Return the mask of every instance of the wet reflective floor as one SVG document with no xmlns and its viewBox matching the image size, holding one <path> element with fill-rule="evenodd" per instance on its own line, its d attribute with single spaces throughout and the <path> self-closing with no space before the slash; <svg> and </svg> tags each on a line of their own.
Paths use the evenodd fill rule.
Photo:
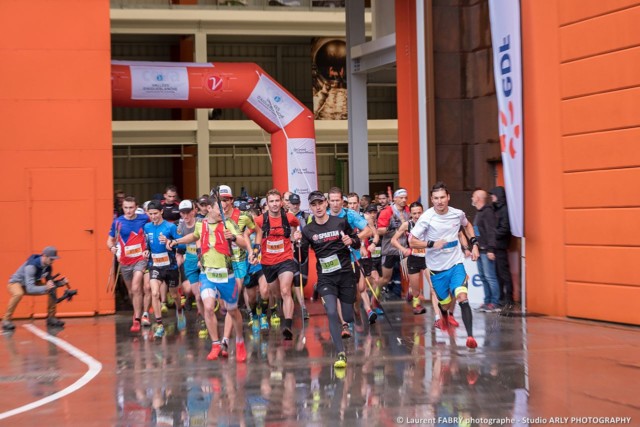
<svg viewBox="0 0 640 427">
<path fill-rule="evenodd" d="M 345 340 L 349 366 L 343 371 L 333 369 L 335 355 L 323 309 L 319 303 L 307 303 L 312 317 L 302 326 L 300 315 L 296 310 L 294 341 L 283 341 L 279 328 L 255 336 L 246 326 L 247 363 L 237 364 L 234 358 L 206 361 L 211 342 L 198 338 L 194 312 L 187 313 L 189 323 L 186 331 L 177 331 L 174 317 L 166 319 L 167 336 L 155 340 L 150 330 L 136 334 L 129 333 L 130 317 L 126 315 L 90 318 L 68 319 L 66 328 L 46 336 L 43 320 L 17 322 L 16 332 L 3 334 L 0 350 L 0 425 L 93 426 L 289 426 L 323 426 L 348 425 L 385 426 L 421 423 L 442 426 L 522 425 L 640 425 L 640 328 L 584 321 L 539 317 L 502 316 L 498 314 L 474 312 L 474 332 L 479 345 L 474 351 L 465 348 L 466 334 L 458 313 L 459 328 L 447 331 L 434 330 L 432 312 L 415 317 L 406 303 L 392 300 L 384 304 L 388 314 L 373 325 L 356 323 L 352 338 Z"/>
</svg>

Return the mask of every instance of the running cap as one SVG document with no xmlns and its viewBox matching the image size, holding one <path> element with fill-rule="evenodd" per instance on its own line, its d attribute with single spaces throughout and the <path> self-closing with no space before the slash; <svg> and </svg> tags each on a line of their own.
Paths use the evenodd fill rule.
<svg viewBox="0 0 640 427">
<path fill-rule="evenodd" d="M 403 188 L 399 188 L 394 192 L 393 197 L 403 197 L 408 196 L 408 194 L 407 190 Z"/>
<path fill-rule="evenodd" d="M 42 255 L 46 256 L 49 258 L 54 259 L 54 260 L 59 258 L 59 256 L 57 254 L 57 249 L 53 246 L 48 246 L 43 249 Z"/>
<path fill-rule="evenodd" d="M 225 185 L 220 185 L 218 191 L 220 197 L 227 197 L 231 198 L 233 197 L 231 188 L 229 186 Z"/>
<path fill-rule="evenodd" d="M 147 208 L 147 210 L 163 210 L 163 207 L 160 201 L 158 200 L 151 200 L 148 205 Z"/>
<path fill-rule="evenodd" d="M 314 191 L 309 194 L 308 199 L 309 204 L 313 203 L 314 201 L 318 201 L 318 200 L 322 201 L 326 201 L 326 197 L 325 196 L 322 192 L 318 191 Z"/>
<path fill-rule="evenodd" d="M 267 203 L 267 199 L 266 198 L 262 198 L 260 201 L 260 207 L 264 207 Z"/>
<path fill-rule="evenodd" d="M 145 212 L 143 208 L 139 207 L 138 207 L 135 212 L 135 213 L 139 215 L 140 214 L 145 214 Z"/>
<path fill-rule="evenodd" d="M 290 204 L 294 204 L 296 205 L 301 204 L 301 201 L 300 196 L 294 193 L 292 194 L 291 194 L 289 198 L 289 202 Z"/>
<path fill-rule="evenodd" d="M 184 200 L 180 202 L 179 207 L 179 211 L 183 211 L 188 212 L 192 211 L 194 208 L 194 206 L 191 200 Z"/>
<path fill-rule="evenodd" d="M 378 210 L 378 206 L 379 205 L 371 203 L 373 204 L 368 205 L 366 209 L 365 208 L 365 213 L 370 213 L 379 211 Z"/>
</svg>

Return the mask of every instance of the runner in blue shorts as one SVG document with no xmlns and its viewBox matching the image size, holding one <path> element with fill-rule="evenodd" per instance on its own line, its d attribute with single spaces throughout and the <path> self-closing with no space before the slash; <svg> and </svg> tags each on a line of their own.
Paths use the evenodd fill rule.
<svg viewBox="0 0 640 427">
<path fill-rule="evenodd" d="M 426 264 L 431 271 L 430 278 L 439 300 L 443 323 L 447 323 L 447 311 L 455 302 L 452 297 L 456 299 L 460 306 L 463 321 L 468 336 L 466 344 L 468 348 L 477 348 L 477 342 L 473 336 L 472 323 L 472 313 L 467 299 L 466 274 L 463 264 L 464 255 L 460 248 L 460 243 L 458 234 L 461 227 L 465 229 L 466 233 L 473 248 L 471 254 L 472 261 L 476 261 L 479 255 L 479 251 L 472 224 L 468 221 L 464 212 L 460 210 L 449 206 L 450 195 L 444 183 L 438 182 L 431 188 L 431 199 L 433 206 L 420 216 L 410 234 L 410 248 L 426 249 Z"/>
</svg>

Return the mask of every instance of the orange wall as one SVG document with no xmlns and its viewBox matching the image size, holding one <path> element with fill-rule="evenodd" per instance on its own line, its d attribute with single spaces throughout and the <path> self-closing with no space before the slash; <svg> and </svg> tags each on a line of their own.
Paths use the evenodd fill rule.
<svg viewBox="0 0 640 427">
<path fill-rule="evenodd" d="M 640 271 L 634 262 L 640 255 L 640 227 L 637 222 L 640 217 L 640 86 L 640 33 L 636 30 L 640 17 L 640 0 L 557 0 L 550 2 L 522 0 L 522 11 L 524 92 L 525 192 L 527 295 L 530 311 L 559 315 L 636 324 L 640 324 Z"/>
<path fill-rule="evenodd" d="M 61 258 L 53 267 L 69 278 L 73 287 L 80 290 L 74 302 L 62 304 L 58 310 L 64 315 L 87 315 L 114 312 L 114 298 L 105 291 L 109 259 L 105 244 L 112 213 L 112 168 L 109 0 L 103 0 L 31 0 L 4 2 L 0 14 L 0 54 L 4 66 L 0 68 L 0 81 L 4 82 L 0 97 L 0 128 L 2 132 L 0 182 L 4 183 L 0 221 L 4 226 L 0 257 L 0 278 L 5 281 L 31 253 L 39 253 L 45 245 L 57 245 Z M 16 316 L 42 315 L 46 310 L 45 298 L 24 298 L 18 309 Z M 6 306 L 8 295 L 4 289 L 0 294 L 1 311 Z"/>
</svg>

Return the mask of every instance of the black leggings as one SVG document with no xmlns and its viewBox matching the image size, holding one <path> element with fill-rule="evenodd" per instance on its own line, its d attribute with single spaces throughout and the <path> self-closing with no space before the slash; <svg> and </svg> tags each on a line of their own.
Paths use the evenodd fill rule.
<svg viewBox="0 0 640 427">
<path fill-rule="evenodd" d="M 336 295 L 328 294 L 322 297 L 324 307 L 329 319 L 329 327 L 332 340 L 338 352 L 344 352 L 344 345 L 341 336 L 341 326 L 337 308 L 338 300 Z M 341 305 L 342 315 L 345 322 L 350 323 L 354 321 L 353 303 L 351 304 L 340 302 Z"/>
</svg>

